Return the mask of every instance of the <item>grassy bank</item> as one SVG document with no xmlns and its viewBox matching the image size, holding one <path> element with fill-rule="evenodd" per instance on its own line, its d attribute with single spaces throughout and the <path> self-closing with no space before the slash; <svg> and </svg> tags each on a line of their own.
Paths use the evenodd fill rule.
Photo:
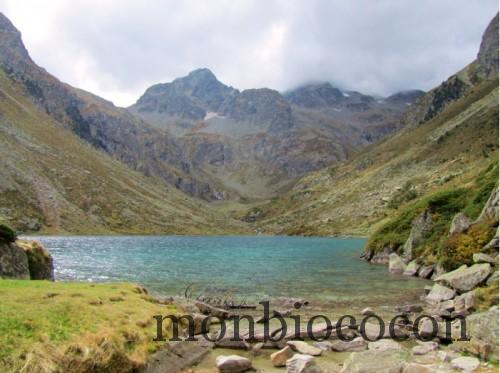
<svg viewBox="0 0 500 373">
<path fill-rule="evenodd" d="M 161 347 L 160 343 L 152 341 L 157 331 L 152 316 L 156 314 L 166 315 L 176 312 L 174 306 L 159 304 L 139 286 L 124 283 L 104 284 L 72 283 L 40 281 L 8 280 L 0 280 L 0 371 L 15 371 L 38 372 L 55 370 L 60 371 L 126 371 L 142 365 L 149 354 Z"/>
</svg>

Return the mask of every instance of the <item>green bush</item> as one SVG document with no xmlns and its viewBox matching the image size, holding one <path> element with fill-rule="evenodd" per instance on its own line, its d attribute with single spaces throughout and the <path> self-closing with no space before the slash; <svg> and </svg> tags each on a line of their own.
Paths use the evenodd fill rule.
<svg viewBox="0 0 500 373">
<path fill-rule="evenodd" d="M 0 242 L 5 243 L 9 243 L 14 242 L 17 238 L 16 232 L 6 225 L 0 224 Z"/>
</svg>

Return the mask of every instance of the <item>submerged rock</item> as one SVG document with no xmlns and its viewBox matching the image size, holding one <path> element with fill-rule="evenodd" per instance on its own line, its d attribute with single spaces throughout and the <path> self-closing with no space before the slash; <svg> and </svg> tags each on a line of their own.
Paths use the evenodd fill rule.
<svg viewBox="0 0 500 373">
<path fill-rule="evenodd" d="M 221 373 L 235 373 L 244 372 L 252 369 L 252 365 L 249 359 L 241 356 L 235 355 L 231 355 L 227 356 L 221 355 L 216 358 L 216 363 L 217 367 Z"/>
</svg>

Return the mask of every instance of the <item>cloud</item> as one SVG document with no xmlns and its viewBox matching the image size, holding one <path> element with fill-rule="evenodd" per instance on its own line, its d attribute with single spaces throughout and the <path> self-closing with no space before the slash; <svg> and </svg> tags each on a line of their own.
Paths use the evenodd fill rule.
<svg viewBox="0 0 500 373">
<path fill-rule="evenodd" d="M 240 89 L 265 86 L 283 91 L 309 81 L 329 81 L 343 88 L 384 95 L 410 88 L 430 89 L 474 59 L 485 27 L 498 9 L 497 0 L 383 0 L 333 1 L 315 0 L 304 1 L 294 0 L 210 0 L 165 1 L 155 0 L 141 2 L 130 0 L 54 0 L 47 2 L 32 0 L 0 0 L 0 10 L 10 18 L 22 33 L 24 41 L 34 60 L 62 80 L 102 96 L 120 105 L 130 105 L 152 84 L 169 81 L 199 67 L 208 67 L 224 82 Z"/>
</svg>

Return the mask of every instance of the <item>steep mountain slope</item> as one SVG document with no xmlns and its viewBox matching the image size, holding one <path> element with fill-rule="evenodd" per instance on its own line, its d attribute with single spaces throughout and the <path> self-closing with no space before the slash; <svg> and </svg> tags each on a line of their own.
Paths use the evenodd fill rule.
<svg viewBox="0 0 500 373">
<path fill-rule="evenodd" d="M 174 187 L 167 186 L 158 178 L 145 176 L 91 146 L 33 102 L 29 84 L 22 84 L 0 69 L 0 220 L 24 232 L 40 231 L 47 233 L 65 232 L 78 233 L 168 233 L 186 234 L 244 232 L 242 225 L 225 218 L 223 214 L 216 214 L 203 202 L 192 199 Z"/>
<path fill-rule="evenodd" d="M 192 176 L 191 166 L 187 161 L 181 144 L 177 144 L 167 133 L 150 126 L 125 110 L 116 107 L 111 103 L 87 92 L 72 87 L 61 82 L 33 62 L 22 42 L 20 33 L 5 16 L 0 13 L 0 67 L 12 81 L 24 85 L 32 101 L 54 119 L 68 128 L 95 147 L 104 151 L 129 166 L 147 175 L 157 176 L 189 194 L 209 200 L 220 198 L 221 193 L 217 191 L 217 185 L 209 180 L 200 180 Z"/>
<path fill-rule="evenodd" d="M 222 83 L 207 69 L 198 69 L 169 83 L 155 85 L 149 88 L 129 110 L 154 126 L 172 134 L 183 149 L 188 149 L 188 162 L 199 179 L 216 181 L 230 190 L 222 197 L 231 199 L 231 191 L 246 199 L 265 199 L 285 191 L 296 179 L 306 173 L 346 159 L 355 149 L 365 145 L 400 128 L 404 112 L 423 92 L 414 91 L 400 94 L 384 99 L 378 99 L 355 92 L 343 92 L 327 83 L 307 85 L 283 94 L 268 88 L 250 89 L 239 91 Z"/>
<path fill-rule="evenodd" d="M 246 220 L 257 220 L 256 229 L 277 233 L 326 235 L 344 233 L 365 234 L 374 230 L 385 221 L 414 200 L 439 190 L 464 185 L 470 182 L 498 156 L 498 33 L 494 31 L 498 21 L 498 14 L 485 32 L 477 60 L 439 86 L 420 98 L 406 115 L 406 128 L 390 138 L 364 149 L 347 162 L 303 177 L 288 193 L 270 203 L 255 207 L 242 218 Z M 496 53 L 490 49 L 496 46 Z"/>
</svg>

